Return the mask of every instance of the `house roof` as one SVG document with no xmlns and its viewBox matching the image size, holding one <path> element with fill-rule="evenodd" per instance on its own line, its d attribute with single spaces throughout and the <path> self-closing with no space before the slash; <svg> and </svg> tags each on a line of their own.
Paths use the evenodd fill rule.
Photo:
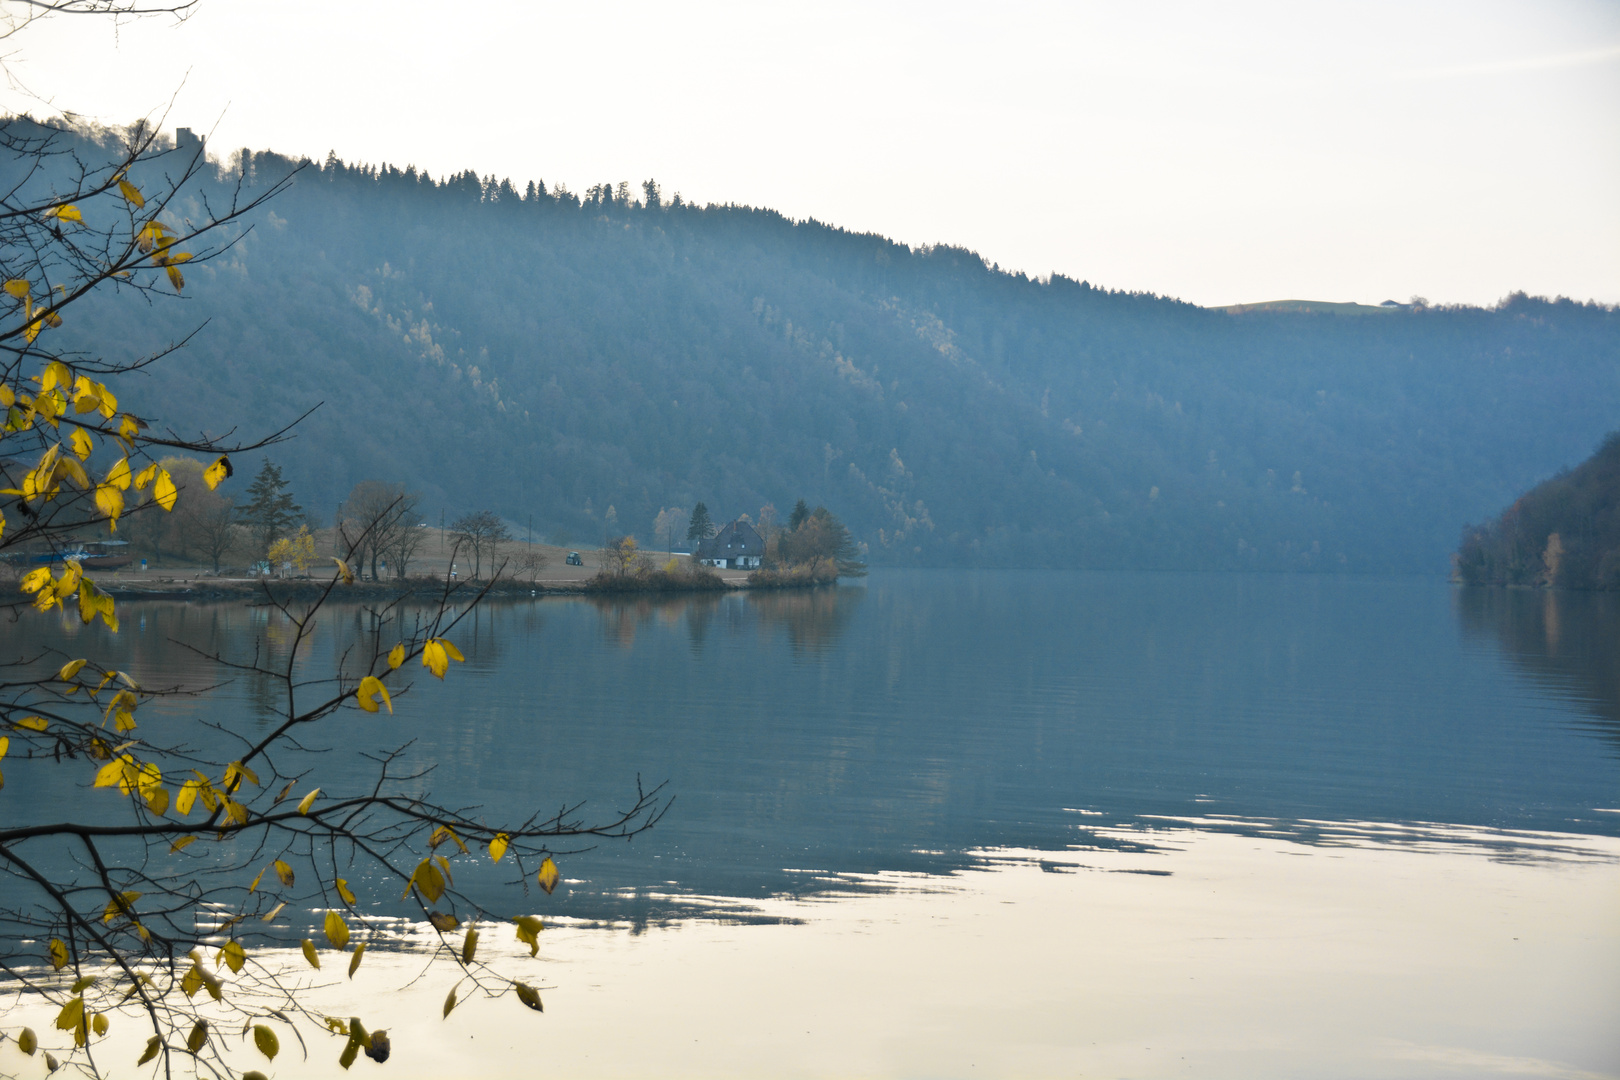
<svg viewBox="0 0 1620 1080">
<path fill-rule="evenodd" d="M 700 542 L 694 554 L 697 559 L 730 559 L 747 556 L 763 556 L 765 546 L 763 538 L 750 522 L 738 518 L 727 524 L 714 536 Z"/>
</svg>

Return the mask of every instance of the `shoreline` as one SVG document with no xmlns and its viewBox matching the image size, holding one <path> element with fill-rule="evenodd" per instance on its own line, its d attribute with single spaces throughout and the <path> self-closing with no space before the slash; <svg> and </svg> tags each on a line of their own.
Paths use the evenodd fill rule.
<svg viewBox="0 0 1620 1080">
<path fill-rule="evenodd" d="M 668 597 L 750 591 L 807 590 L 831 586 L 837 582 L 821 582 L 752 584 L 746 579 L 722 579 L 718 584 L 702 581 L 685 586 L 665 582 L 657 585 L 593 586 L 590 578 L 573 581 L 497 581 L 484 593 L 482 584 L 466 581 L 453 583 L 451 592 L 470 596 L 482 594 L 485 599 L 518 599 L 554 597 Z M 96 584 L 121 603 L 149 601 L 267 601 L 265 583 L 251 578 L 184 578 L 158 581 L 100 580 Z M 358 582 L 334 588 L 329 599 L 336 601 L 390 599 L 411 593 L 423 597 L 442 595 L 446 583 L 440 579 L 421 578 L 386 582 Z M 327 589 L 327 583 L 316 579 L 269 579 L 268 586 L 275 598 L 282 601 L 313 600 Z M 18 591 L 15 598 L 26 603 L 31 597 Z"/>
</svg>

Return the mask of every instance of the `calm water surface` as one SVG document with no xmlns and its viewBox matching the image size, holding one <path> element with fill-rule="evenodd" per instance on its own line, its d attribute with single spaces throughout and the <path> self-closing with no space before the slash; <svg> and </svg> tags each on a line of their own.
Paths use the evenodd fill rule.
<svg viewBox="0 0 1620 1080">
<path fill-rule="evenodd" d="M 838 923 L 836 913 L 883 901 L 942 913 L 936 890 L 976 880 L 1008 883 L 1012 863 L 1072 874 L 1087 865 L 1126 872 L 1139 910 L 1162 909 L 1194 941 L 1191 880 L 1237 889 L 1265 879 L 1267 897 L 1305 889 L 1273 926 L 1323 915 L 1281 852 L 1350 857 L 1357 870 L 1331 896 L 1420 880 L 1401 910 L 1452 909 L 1482 889 L 1448 892 L 1480 867 L 1516 866 L 1504 896 L 1558 898 L 1557 924 L 1583 921 L 1588 962 L 1620 961 L 1620 843 L 1620 610 L 1613 597 L 1455 590 L 1441 581 L 1145 574 L 884 572 L 834 591 L 601 603 L 578 599 L 489 604 L 455 637 L 469 660 L 446 684 L 420 678 L 390 716 L 343 715 L 342 743 L 384 749 L 414 739 L 413 754 L 435 767 L 430 787 L 505 820 L 584 799 L 584 814 L 619 806 L 637 781 L 668 784 L 675 806 L 651 834 L 561 860 L 568 885 L 546 903 L 552 916 L 635 928 L 747 924 Z M 243 655 L 256 641 L 273 650 L 285 632 L 272 614 L 237 605 L 131 604 L 117 639 L 64 622 L 49 635 L 65 652 L 110 654 L 154 684 L 212 682 L 219 674 L 172 642 Z M 1423 1060 L 1402 1075 L 1478 1069 L 1508 1075 L 1611 1075 L 1620 1068 L 1620 1043 L 1564 1009 L 1573 1036 L 1553 1048 L 1515 1043 L 1490 1050 L 1490 1067 Z M 1580 969 L 1547 946 L 1541 962 L 1601 1015 L 1620 1015 L 1620 972 Z M 253 726 L 268 689 L 239 679 L 202 701 L 165 704 L 171 722 L 192 711 Z M 329 610 L 306 668 L 326 671 L 363 621 L 355 609 Z M 1026 914 L 997 933 L 1052 937 L 1051 906 L 1078 902 L 1067 884 L 1042 900 L 1020 895 Z M 973 1070 L 880 1055 L 857 1073 L 970 1076 Z M 51 813 L 53 795 L 10 767 L 7 786 Z M 1369 923 L 1372 938 L 1437 942 L 1445 933 Z M 33 620 L 0 631 L 13 656 L 40 638 Z M 1038 1036 L 1015 1034 L 1002 1047 L 1031 1074 L 1052 1071 L 1012 1053 Z M 1260 940 L 1221 964 L 1264 968 Z M 1226 1059 L 1261 1074 L 1252 1049 L 1225 1047 Z M 743 927 L 738 932 L 811 936 L 810 926 Z M 1144 1010 L 1175 1010 L 1163 991 L 1145 992 Z M 492 882 L 469 881 L 474 894 L 504 908 Z M 1136 1062 L 1113 1075 L 1174 1074 Z M 1467 938 L 1456 945 L 1477 958 L 1495 948 Z M 1060 1055 L 1058 1073 L 1086 1071 Z M 1524 1017 L 1522 1002 L 1495 1006 Z"/>
</svg>

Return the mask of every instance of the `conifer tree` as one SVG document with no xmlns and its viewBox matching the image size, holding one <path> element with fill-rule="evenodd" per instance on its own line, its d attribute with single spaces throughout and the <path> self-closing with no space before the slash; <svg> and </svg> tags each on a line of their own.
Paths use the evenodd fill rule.
<svg viewBox="0 0 1620 1080">
<path fill-rule="evenodd" d="M 262 467 L 248 490 L 248 502 L 238 510 L 239 520 L 254 531 L 257 549 L 261 554 L 267 551 L 278 535 L 302 518 L 302 507 L 296 504 L 279 467 L 265 457 Z"/>
<path fill-rule="evenodd" d="M 713 535 L 717 531 L 704 502 L 698 502 L 693 510 L 687 532 L 687 540 L 689 545 L 695 553 L 695 545 Z"/>
</svg>

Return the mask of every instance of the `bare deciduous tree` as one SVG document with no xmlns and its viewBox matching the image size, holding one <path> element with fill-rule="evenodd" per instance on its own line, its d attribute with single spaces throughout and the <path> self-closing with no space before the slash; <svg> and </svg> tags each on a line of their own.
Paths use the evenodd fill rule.
<svg viewBox="0 0 1620 1080">
<path fill-rule="evenodd" d="M 481 574 L 481 565 L 486 555 L 492 560 L 498 544 L 511 538 L 510 533 L 503 521 L 491 511 L 485 510 L 466 514 L 451 523 L 451 535 L 458 548 L 463 547 L 472 552 L 475 562 L 473 578 L 478 579 Z"/>
<path fill-rule="evenodd" d="M 345 542 L 356 545 L 358 563 L 369 564 L 373 581 L 379 578 L 378 559 L 394 558 L 395 577 L 404 578 L 408 563 L 422 541 L 417 530 L 419 496 L 407 491 L 404 484 L 367 480 L 354 486 L 340 511 L 339 530 Z"/>
</svg>

